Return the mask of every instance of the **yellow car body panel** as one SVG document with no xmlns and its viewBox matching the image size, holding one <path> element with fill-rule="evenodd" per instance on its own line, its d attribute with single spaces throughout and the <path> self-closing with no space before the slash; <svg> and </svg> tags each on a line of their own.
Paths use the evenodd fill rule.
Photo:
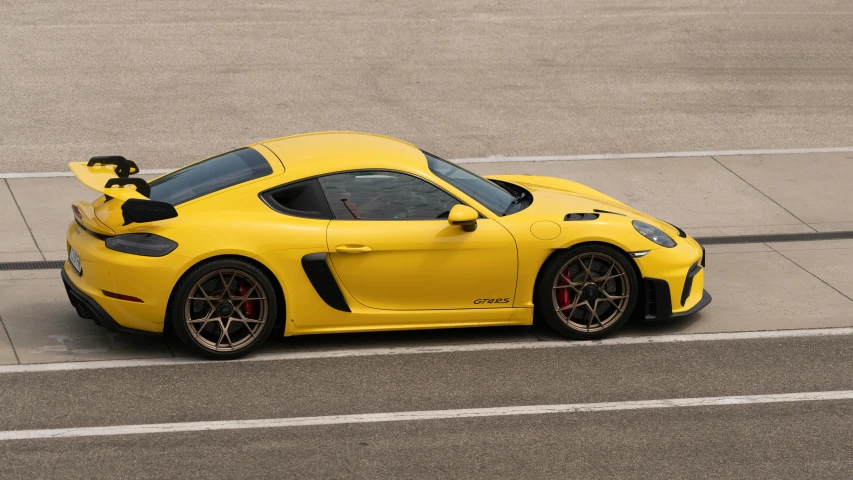
<svg viewBox="0 0 853 480">
<path fill-rule="evenodd" d="M 681 299 L 686 273 L 702 260 L 702 247 L 688 236 L 680 238 L 679 230 L 586 186 L 565 179 L 522 175 L 499 175 L 488 178 L 522 187 L 532 194 L 533 203 L 517 213 L 492 212 L 463 191 L 432 173 L 422 151 L 405 142 L 377 135 L 340 132 L 285 137 L 249 146 L 269 161 L 272 173 L 175 205 L 178 217 L 146 223 L 124 224 L 121 207 L 126 199 L 144 197 L 131 188 L 103 189 L 103 182 L 115 176 L 110 167 L 86 167 L 84 163 L 71 163 L 71 169 L 84 184 L 114 199 L 75 203 L 75 219 L 68 228 L 67 240 L 81 258 L 82 277 L 67 263 L 64 270 L 73 286 L 92 298 L 122 327 L 149 332 L 162 332 L 172 292 L 184 274 L 202 261 L 232 255 L 252 260 L 270 272 L 280 287 L 285 307 L 281 309 L 285 335 L 320 333 L 532 324 L 535 286 L 541 266 L 554 252 L 587 242 L 607 243 L 627 252 L 648 252 L 634 261 L 641 276 L 667 281 L 672 314 L 690 311 L 702 300 L 704 272 L 694 276 L 692 292 L 682 306 Z M 305 218 L 275 211 L 259 196 L 262 192 L 303 179 L 352 170 L 378 170 L 398 172 L 423 179 L 476 210 L 480 215 L 475 232 L 468 232 L 443 220 L 404 220 L 382 221 Z M 177 249 L 162 257 L 145 257 L 107 249 L 103 236 L 148 232 L 177 242 Z M 327 254 L 326 262 L 350 311 L 333 308 L 323 299 L 304 269 L 306 255 Z M 636 232 L 631 220 L 641 220 L 659 228 L 678 241 L 675 248 L 663 248 Z M 596 210 L 605 211 L 591 221 L 565 221 L 568 213 L 590 213 Z M 104 291 L 139 298 L 141 303 L 107 297 Z"/>
</svg>

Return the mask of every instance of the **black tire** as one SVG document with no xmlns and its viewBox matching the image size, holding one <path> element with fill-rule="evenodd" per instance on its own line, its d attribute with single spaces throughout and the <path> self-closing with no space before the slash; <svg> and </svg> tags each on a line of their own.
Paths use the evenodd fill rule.
<svg viewBox="0 0 853 480">
<path fill-rule="evenodd" d="M 569 338 L 579 340 L 594 340 L 608 336 L 620 329 L 631 317 L 640 295 L 638 279 L 630 258 L 618 248 L 601 244 L 589 244 L 575 247 L 554 254 L 543 265 L 535 287 L 534 301 L 537 315 L 544 319 L 554 330 Z M 608 264 L 615 265 L 611 270 Z M 603 280 L 596 283 L 595 279 Z"/>
<path fill-rule="evenodd" d="M 171 323 L 176 334 L 187 348 L 197 355 L 216 360 L 226 360 L 240 358 L 262 345 L 266 340 L 275 326 L 278 310 L 276 290 L 267 274 L 251 263 L 237 259 L 220 259 L 202 263 L 192 268 L 182 279 L 177 286 L 170 310 Z M 240 337 L 236 342 L 231 336 Z M 225 336 L 229 346 L 225 345 Z"/>
</svg>

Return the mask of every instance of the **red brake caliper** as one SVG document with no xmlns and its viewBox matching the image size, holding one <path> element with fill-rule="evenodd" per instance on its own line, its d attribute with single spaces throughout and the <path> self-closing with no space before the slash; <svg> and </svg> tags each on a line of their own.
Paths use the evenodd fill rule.
<svg viewBox="0 0 853 480">
<path fill-rule="evenodd" d="M 570 292 L 570 288 L 562 288 L 557 291 L 557 300 L 560 307 L 565 307 L 571 304 Z M 565 277 L 561 276 L 560 285 L 569 285 L 570 275 L 567 268 L 565 273 Z"/>
<path fill-rule="evenodd" d="M 256 300 L 248 301 L 243 303 L 243 310 L 245 314 L 248 318 L 254 318 L 256 305 Z M 248 292 L 250 288 L 247 282 L 241 280 L 239 287 L 238 292 L 240 296 L 244 296 Z"/>
</svg>

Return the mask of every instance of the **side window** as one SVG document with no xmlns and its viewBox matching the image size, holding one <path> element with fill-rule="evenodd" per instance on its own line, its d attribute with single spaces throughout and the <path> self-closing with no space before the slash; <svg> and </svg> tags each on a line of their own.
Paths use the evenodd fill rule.
<svg viewBox="0 0 853 480">
<path fill-rule="evenodd" d="M 312 218 L 331 219 L 332 215 L 321 188 L 318 180 L 315 178 L 290 184 L 263 194 L 262 199 L 271 207 L 276 210 L 289 215 Z"/>
<path fill-rule="evenodd" d="M 395 220 L 430 220 L 446 218 L 451 208 L 460 202 L 439 188 L 421 179 L 401 173 L 385 171 L 357 171 L 328 175 L 319 179 L 329 205 L 336 219 Z"/>
</svg>

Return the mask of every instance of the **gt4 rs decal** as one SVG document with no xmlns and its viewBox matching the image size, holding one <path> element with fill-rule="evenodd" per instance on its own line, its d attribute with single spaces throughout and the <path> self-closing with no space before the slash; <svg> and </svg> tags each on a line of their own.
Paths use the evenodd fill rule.
<svg viewBox="0 0 853 480">
<path fill-rule="evenodd" d="M 472 303 L 477 304 L 506 304 L 510 303 L 510 298 L 483 298 L 481 299 L 477 299 Z"/>
</svg>

